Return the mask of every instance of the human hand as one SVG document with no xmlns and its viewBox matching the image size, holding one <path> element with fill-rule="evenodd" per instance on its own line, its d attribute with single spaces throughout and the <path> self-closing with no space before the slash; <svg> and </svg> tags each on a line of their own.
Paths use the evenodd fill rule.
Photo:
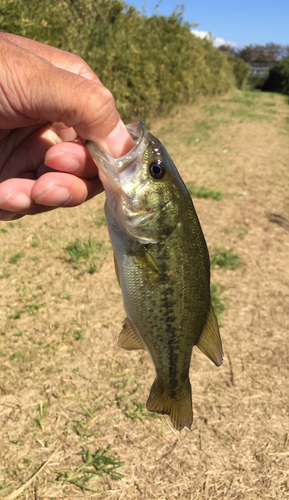
<svg viewBox="0 0 289 500">
<path fill-rule="evenodd" d="M 80 204 L 103 190 L 97 170 L 84 145 L 85 140 L 91 140 L 101 148 L 115 157 L 123 155 L 133 147 L 133 141 L 119 118 L 112 95 L 103 85 L 88 65 L 78 56 L 19 36 L 1 33 L 0 38 L 0 220 L 11 220 L 59 207 L 68 207 Z"/>
</svg>

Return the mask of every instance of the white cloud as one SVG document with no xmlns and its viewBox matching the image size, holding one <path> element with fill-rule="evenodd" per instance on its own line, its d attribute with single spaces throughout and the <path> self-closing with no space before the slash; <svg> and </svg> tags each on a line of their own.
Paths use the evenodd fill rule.
<svg viewBox="0 0 289 500">
<path fill-rule="evenodd" d="M 211 37 L 210 32 L 203 31 L 199 30 L 193 29 L 191 30 L 192 34 L 193 34 L 198 37 L 202 39 L 206 38 L 210 39 Z"/>
<path fill-rule="evenodd" d="M 218 37 L 216 37 L 213 43 L 215 47 L 220 47 L 222 45 L 228 45 L 232 47 L 236 47 L 238 45 L 235 42 L 227 41 L 225 39 Z"/>
<path fill-rule="evenodd" d="M 224 39 L 220 37 L 213 38 L 211 35 L 211 34 L 208 30 L 208 32 L 200 30 L 192 29 L 191 32 L 196 36 L 203 39 L 206 38 L 209 40 L 211 39 L 213 40 L 213 44 L 215 47 L 219 47 L 222 45 L 229 45 L 232 47 L 236 47 L 237 45 L 235 42 L 227 41 Z"/>
</svg>

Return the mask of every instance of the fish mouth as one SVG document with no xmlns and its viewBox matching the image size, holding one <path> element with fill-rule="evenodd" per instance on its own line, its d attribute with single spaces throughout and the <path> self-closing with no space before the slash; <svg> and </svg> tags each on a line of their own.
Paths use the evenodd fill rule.
<svg viewBox="0 0 289 500">
<path fill-rule="evenodd" d="M 100 149 L 97 145 L 90 141 L 86 141 L 85 145 L 87 149 L 99 168 L 100 180 L 104 177 L 111 182 L 112 181 L 120 186 L 121 182 L 120 174 L 125 171 L 128 167 L 139 163 L 138 161 L 142 156 L 147 145 L 146 132 L 144 121 L 139 121 L 126 125 L 127 130 L 135 142 L 134 146 L 128 153 L 118 158 L 114 158 L 107 153 Z"/>
</svg>

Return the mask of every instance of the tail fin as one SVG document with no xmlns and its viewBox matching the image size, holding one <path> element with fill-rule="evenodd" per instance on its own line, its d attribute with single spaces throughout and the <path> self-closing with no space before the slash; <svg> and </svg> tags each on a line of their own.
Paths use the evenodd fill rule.
<svg viewBox="0 0 289 500">
<path fill-rule="evenodd" d="M 173 393 L 166 388 L 159 378 L 156 378 L 152 386 L 146 406 L 149 411 L 169 415 L 172 423 L 175 428 L 180 431 L 186 426 L 190 429 L 193 421 L 191 386 L 189 379 L 186 380 L 183 385 L 177 393 Z"/>
</svg>

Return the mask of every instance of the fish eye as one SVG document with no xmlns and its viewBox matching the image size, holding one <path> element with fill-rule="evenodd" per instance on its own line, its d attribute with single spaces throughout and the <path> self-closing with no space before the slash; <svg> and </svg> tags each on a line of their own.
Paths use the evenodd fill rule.
<svg viewBox="0 0 289 500">
<path fill-rule="evenodd" d="M 165 173 L 165 168 L 161 162 L 159 160 L 158 162 L 154 162 L 150 164 L 149 169 L 150 175 L 155 179 L 160 179 L 164 177 Z"/>
</svg>

